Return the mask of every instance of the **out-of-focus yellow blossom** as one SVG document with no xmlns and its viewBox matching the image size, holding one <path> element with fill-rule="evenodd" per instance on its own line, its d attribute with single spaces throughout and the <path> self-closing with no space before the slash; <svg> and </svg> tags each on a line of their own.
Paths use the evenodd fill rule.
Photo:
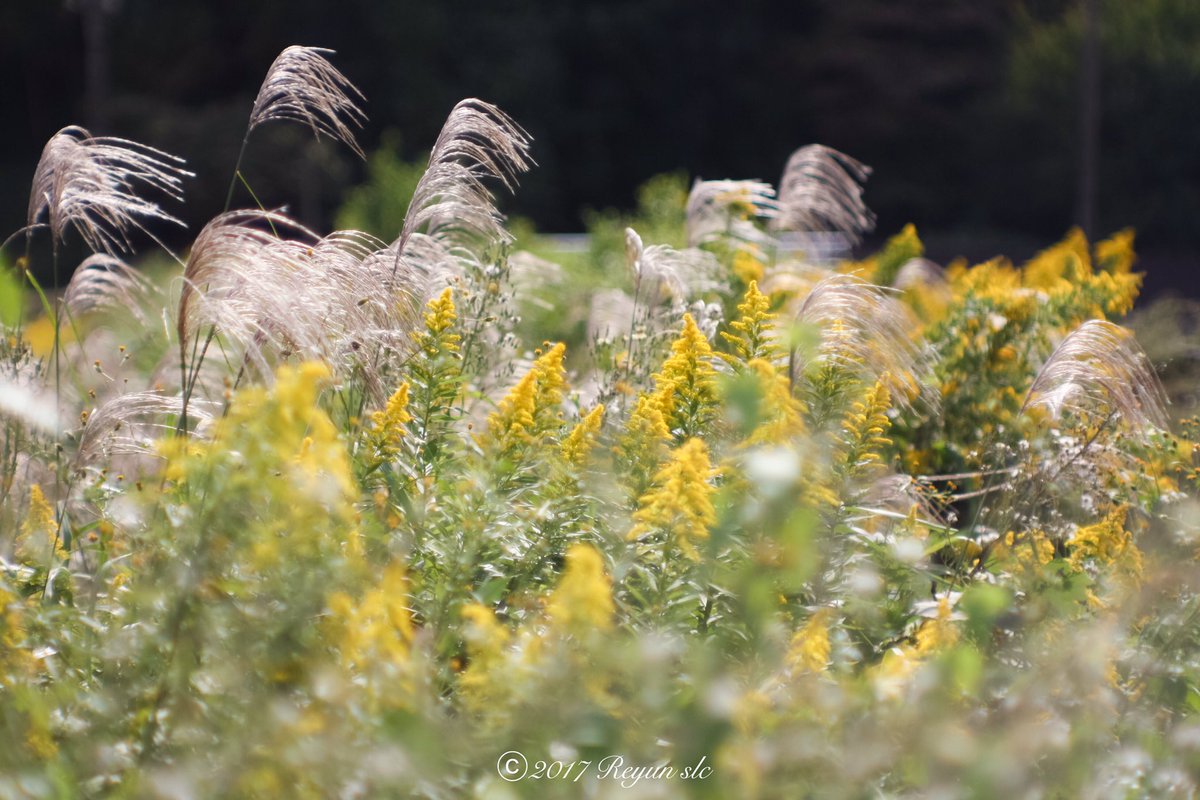
<svg viewBox="0 0 1200 800">
<path fill-rule="evenodd" d="M 336 647 L 343 663 L 347 668 L 361 670 L 376 662 L 398 665 L 407 662 L 414 634 L 410 612 L 405 603 L 407 593 L 404 567 L 397 562 L 386 568 L 379 585 L 369 590 L 357 601 L 345 592 L 334 592 L 328 597 L 329 615 L 327 622 L 331 640 Z"/>
<path fill-rule="evenodd" d="M 831 654 L 831 645 L 828 625 L 829 609 L 821 609 L 810 616 L 806 623 L 793 635 L 786 659 L 788 666 L 795 672 L 822 672 L 829 666 Z"/>
<path fill-rule="evenodd" d="M 571 546 L 566 553 L 564 574 L 547 603 L 547 614 L 555 625 L 576 635 L 582 635 L 595 630 L 610 630 L 613 624 L 614 606 L 612 596 L 611 580 L 604 570 L 603 560 L 599 552 L 590 545 L 578 543 Z"/>
<path fill-rule="evenodd" d="M 34 484 L 30 490 L 29 508 L 16 541 L 16 557 L 29 565 L 44 566 L 52 559 L 65 560 L 69 555 L 60 536 L 54 509 L 46 498 L 39 485 Z"/>
<path fill-rule="evenodd" d="M 760 358 L 754 358 L 746 365 L 749 373 L 754 376 L 759 387 L 761 400 L 760 413 L 761 422 L 745 441 L 747 445 L 772 445 L 784 442 L 804 432 L 803 407 L 793 394 L 788 380 L 772 363 Z"/>
<path fill-rule="evenodd" d="M 915 226 L 910 223 L 904 226 L 900 232 L 888 239 L 881 251 L 874 255 L 861 261 L 847 261 L 839 265 L 838 272 L 856 275 L 879 286 L 891 286 L 900 270 L 907 262 L 924 254 L 924 246 L 917 233 Z"/>
<path fill-rule="evenodd" d="M 655 486 L 639 499 L 639 506 L 633 516 L 635 524 L 627 536 L 631 541 L 654 531 L 663 531 L 677 544 L 685 555 L 694 560 L 700 559 L 695 543 L 709 537 L 709 529 L 717 521 L 712 499 L 715 489 L 711 483 L 714 474 L 704 442 L 694 437 L 675 449 L 665 466 L 655 475 Z"/>
<path fill-rule="evenodd" d="M 491 608 L 478 603 L 469 603 L 462 608 L 461 615 L 466 625 L 464 633 L 468 656 L 468 665 L 458 677 L 465 702 L 474 710 L 494 709 L 507 694 L 507 684 L 504 673 L 505 653 L 512 636 L 508 628 L 497 619 Z"/>
<path fill-rule="evenodd" d="M 1109 238 L 1099 242 L 1094 246 L 1095 266 L 1099 270 L 1117 275 L 1129 273 L 1136 260 L 1136 254 L 1134 250 L 1135 231 L 1131 228 L 1127 228 L 1120 231 Z"/>
<path fill-rule="evenodd" d="M 994 548 L 993 557 L 994 561 L 1006 569 L 1011 569 L 1021 574 L 1028 575 L 1040 575 L 1041 568 L 1051 562 L 1055 555 L 1055 545 L 1043 531 L 1035 529 L 1020 534 L 1010 530 Z"/>
<path fill-rule="evenodd" d="M 565 461 L 575 466 L 580 466 L 585 462 L 599 434 L 604 418 L 605 408 L 602 404 L 596 406 L 593 410 L 584 416 L 572 429 L 561 445 L 561 453 Z"/>
<path fill-rule="evenodd" d="M 399 453 L 406 430 L 404 426 L 413 419 L 406 409 L 409 403 L 410 385 L 404 381 L 390 397 L 383 409 L 372 414 L 372 428 L 371 439 L 376 451 L 376 457 L 384 462 L 393 460 Z"/>
<path fill-rule="evenodd" d="M 952 618 L 952 608 L 947 598 L 941 598 L 938 603 L 937 613 L 934 618 L 925 620 L 917 631 L 914 644 L 907 644 L 890 649 L 871 673 L 877 695 L 884 699 L 896 699 L 901 696 L 920 665 L 931 657 L 952 647 L 959 641 L 960 633 Z"/>
<path fill-rule="evenodd" d="M 731 270 L 736 278 L 743 284 L 749 284 L 762 279 L 764 275 L 764 266 L 762 261 L 752 252 L 745 248 L 739 248 L 733 255 Z"/>
<path fill-rule="evenodd" d="M 1110 511 L 1103 519 L 1092 525 L 1078 528 L 1069 541 L 1070 551 L 1069 562 L 1077 569 L 1082 570 L 1089 562 L 1104 568 L 1111 568 L 1119 579 L 1127 581 L 1135 585 L 1140 581 L 1144 567 L 1142 555 L 1133 540 L 1133 534 L 1125 528 L 1128 506 L 1119 506 Z"/>
<path fill-rule="evenodd" d="M 733 354 L 720 354 L 721 358 L 733 366 L 758 358 L 770 360 L 778 355 L 778 347 L 770 330 L 776 315 L 769 312 L 770 304 L 769 298 L 759 290 L 757 282 L 751 281 L 742 301 L 738 306 L 739 318 L 729 323 L 729 328 L 736 333 L 722 331 L 721 336 L 733 349 Z"/>
<path fill-rule="evenodd" d="M 923 656 L 927 656 L 949 648 L 958 642 L 960 634 L 952 619 L 952 608 L 948 598 L 943 597 L 938 600 L 937 615 L 932 619 L 926 620 L 917 632 L 916 639 L 916 654 Z"/>
</svg>

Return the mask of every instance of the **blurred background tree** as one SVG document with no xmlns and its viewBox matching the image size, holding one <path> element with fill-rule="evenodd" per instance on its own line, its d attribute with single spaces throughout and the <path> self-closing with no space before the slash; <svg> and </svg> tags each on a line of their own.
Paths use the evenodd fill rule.
<svg viewBox="0 0 1200 800">
<path fill-rule="evenodd" d="M 26 187 L 43 142 L 61 126 L 82 121 L 102 132 L 142 140 L 186 157 L 195 172 L 185 214 L 193 230 L 220 209 L 253 93 L 275 54 L 290 43 L 336 48 L 335 61 L 366 93 L 371 121 L 361 140 L 369 151 L 387 145 L 371 169 L 336 147 L 316 143 L 300 128 L 273 125 L 251 143 L 246 175 L 265 205 L 286 205 L 310 225 L 329 227 L 350 188 L 373 173 L 383 177 L 426 152 L 452 103 L 471 94 L 500 104 L 532 132 L 539 166 L 507 207 L 549 231 L 581 230 L 589 209 L 634 206 L 636 187 L 657 173 L 683 171 L 706 178 L 753 177 L 774 181 L 792 148 L 816 140 L 849 152 L 876 167 L 866 197 L 879 216 L 879 238 L 914 221 L 935 258 L 1008 252 L 1019 258 L 1079 220 L 1082 0 L 796 0 L 792 3 L 655 0 L 514 0 L 418 2 L 271 0 L 250 4 L 228 0 L 19 0 L 0 6 L 0 29 L 8 33 L 0 59 L 0 99 L 10 114 L 0 134 L 0 216 L 7 230 L 22 224 Z M 1192 0 L 1095 0 L 1099 21 L 1099 146 L 1095 216 L 1099 233 L 1134 224 L 1153 290 L 1185 283 L 1200 245 L 1200 105 L 1200 5 Z M 361 192 L 350 219 L 371 213 Z"/>
</svg>

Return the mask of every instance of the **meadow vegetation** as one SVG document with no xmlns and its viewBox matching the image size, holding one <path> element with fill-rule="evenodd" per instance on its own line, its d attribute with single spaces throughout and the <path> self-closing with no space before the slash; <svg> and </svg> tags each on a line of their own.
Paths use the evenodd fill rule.
<svg viewBox="0 0 1200 800">
<path fill-rule="evenodd" d="M 67 127 L 49 142 L 35 176 L 26 227 L 6 245 L 0 312 L 0 797 L 532 797 L 1193 796 L 1200 767 L 1200 525 L 1195 421 L 1177 418 L 1148 357 L 1122 321 L 1140 292 L 1131 230 L 1092 243 L 1075 230 L 1028 262 L 931 263 L 911 225 L 861 261 L 827 256 L 818 233 L 852 245 L 873 223 L 862 194 L 870 170 L 847 155 L 814 144 L 795 151 L 776 187 L 756 181 L 655 182 L 635 220 L 597 216 L 591 252 L 563 266 L 514 242 L 491 196 L 533 165 L 528 135 L 494 105 L 466 99 L 452 110 L 420 176 L 396 162 L 378 168 L 411 183 L 411 203 L 383 215 L 365 192 L 344 213 L 390 231 L 316 233 L 277 210 L 259 208 L 236 166 L 227 207 L 160 280 L 129 264 L 133 248 L 172 220 L 188 176 L 181 161 L 157 150 Z M 289 47 L 270 68 L 246 130 L 288 119 L 357 150 L 358 94 L 322 50 Z M 704 780 L 642 780 L 632 790 L 604 778 L 505 780 L 496 758 L 513 749 L 542 762 L 712 765 Z M 38 285 L 20 246 L 47 237 L 63 290 Z M 77 266 L 57 263 L 63 239 L 77 237 L 96 253 Z"/>
</svg>

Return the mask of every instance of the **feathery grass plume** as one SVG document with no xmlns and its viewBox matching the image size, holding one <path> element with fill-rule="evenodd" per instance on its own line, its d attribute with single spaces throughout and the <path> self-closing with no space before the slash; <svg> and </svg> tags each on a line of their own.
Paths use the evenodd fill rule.
<svg viewBox="0 0 1200 800">
<path fill-rule="evenodd" d="M 354 98 L 365 99 L 362 94 L 325 56 L 335 52 L 328 49 L 293 45 L 284 49 L 271 65 L 256 97 L 250 116 L 247 135 L 260 125 L 271 120 L 291 120 L 309 126 L 317 137 L 322 134 L 346 144 L 361 158 L 365 158 L 350 126 L 361 127 L 366 117 Z"/>
<path fill-rule="evenodd" d="M 423 234 L 442 246 L 441 260 L 464 260 L 477 264 L 482 256 L 481 249 L 496 243 L 509 243 L 512 238 L 502 224 L 503 219 L 484 180 L 497 179 L 510 191 L 515 187 L 518 175 L 528 170 L 534 163 L 529 155 L 530 137 L 520 126 L 496 106 L 470 97 L 459 102 L 450 113 L 432 149 L 427 170 L 417 184 L 399 236 L 392 246 L 395 264 L 407 259 L 418 265 L 429 259 L 416 259 L 420 255 L 429 256 L 437 252 L 427 247 L 423 250 L 414 250 L 414 239 Z M 430 285 L 429 289 L 434 292 L 441 287 Z"/>
<path fill-rule="evenodd" d="M 43 390 L 41 380 L 27 379 L 23 374 L 12 377 L 0 376 L 0 416 L 19 422 L 43 433 L 53 433 L 62 426 L 55 411 L 56 404 L 54 395 Z"/>
<path fill-rule="evenodd" d="M 791 379 L 796 386 L 812 366 L 836 369 L 858 377 L 870 385 L 883 378 L 894 402 L 906 409 L 920 395 L 931 405 L 936 405 L 936 400 L 917 376 L 925 371 L 927 357 L 913 341 L 915 323 L 907 309 L 884 289 L 853 276 L 836 274 L 829 276 L 816 285 L 806 297 L 796 317 L 796 322 L 816 327 L 820 332 L 820 343 L 811 364 L 803 361 L 799 350 L 792 350 Z"/>
<path fill-rule="evenodd" d="M 645 246 L 640 236 L 631 227 L 625 230 L 627 262 L 636 285 L 635 300 L 653 306 L 668 298 L 678 304 L 724 288 L 720 264 L 712 254 L 695 248 L 677 250 L 667 245 Z"/>
<path fill-rule="evenodd" d="M 119 455 L 140 455 L 156 453 L 161 437 L 175 429 L 174 422 L 182 409 L 181 397 L 168 396 L 152 391 L 140 391 L 112 397 L 87 415 L 72 466 L 76 469 Z M 209 403 L 192 401 L 188 409 L 194 422 L 193 431 L 213 420 Z"/>
<path fill-rule="evenodd" d="M 124 311 L 133 315 L 141 322 L 146 323 L 147 319 L 142 307 L 147 296 L 152 290 L 152 285 L 136 270 L 114 256 L 98 253 L 90 256 L 80 263 L 69 281 L 62 298 L 63 306 L 71 316 L 77 317 L 90 312 L 104 309 Z"/>
<path fill-rule="evenodd" d="M 412 346 L 411 332 L 417 319 L 416 304 L 404 282 L 389 283 L 390 263 L 378 257 L 382 243 L 360 232 L 340 231 L 323 238 L 282 214 L 267 211 L 247 210 L 224 213 L 213 220 L 198 235 L 184 270 L 177 325 L 182 349 L 196 348 L 195 336 L 206 326 L 240 345 L 241 370 L 250 365 L 263 375 L 270 375 L 272 358 L 296 355 L 309 360 L 323 360 L 344 375 L 360 368 L 370 393 L 380 403 L 387 395 L 378 374 L 387 361 L 368 357 L 364 348 L 371 344 L 375 353 L 407 352 Z"/>
<path fill-rule="evenodd" d="M 182 159 L 138 143 L 113 137 L 92 137 L 85 128 L 71 126 L 61 130 L 47 142 L 34 174 L 27 214 L 27 226 L 32 229 L 46 213 L 51 234 L 57 242 L 62 242 L 69 227 L 74 227 L 89 249 L 112 253 L 131 250 L 130 232 L 137 229 L 153 236 L 145 226 L 154 220 L 183 226 L 182 221 L 164 211 L 158 204 L 138 196 L 135 190 L 143 188 L 162 193 L 177 201 L 183 200 L 182 179 L 194 175 L 181 167 Z"/>
<path fill-rule="evenodd" d="M 839 231 L 854 243 L 874 226 L 874 216 L 862 201 L 862 184 L 870 174 L 870 168 L 839 151 L 817 144 L 798 148 L 789 158 L 779 183 L 778 198 L 779 212 L 771 223 L 774 230 Z"/>
<path fill-rule="evenodd" d="M 1042 366 L 1029 389 L 1022 409 L 1043 408 L 1056 420 L 1068 412 L 1087 418 L 1104 419 L 1114 413 L 1133 430 L 1153 428 L 1164 430 L 1168 427 L 1165 392 L 1146 355 L 1130 331 L 1105 320 L 1091 320 L 1079 326 L 1062 341 Z"/>
<path fill-rule="evenodd" d="M 727 236 L 740 241 L 759 244 L 769 240 L 769 236 L 753 223 L 755 219 L 772 220 L 778 215 L 778 205 L 773 187 L 769 184 L 751 180 L 723 180 L 703 181 L 696 179 L 688 196 L 686 211 L 686 235 L 689 246 L 697 246 L 709 241 Z"/>
</svg>

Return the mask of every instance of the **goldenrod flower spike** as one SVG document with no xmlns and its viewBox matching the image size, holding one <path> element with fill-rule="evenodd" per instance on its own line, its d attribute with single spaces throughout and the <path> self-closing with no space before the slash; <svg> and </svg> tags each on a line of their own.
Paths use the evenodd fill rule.
<svg viewBox="0 0 1200 800">
<path fill-rule="evenodd" d="M 581 466 L 586 460 L 597 438 L 604 419 L 605 405 L 599 405 L 582 418 L 565 439 L 561 447 L 561 452 L 565 461 L 574 466 Z"/>
<path fill-rule="evenodd" d="M 407 410 L 411 385 L 404 381 L 391 396 L 383 409 L 372 414 L 373 429 L 371 436 L 376 449 L 376 455 L 382 461 L 390 461 L 399 454 L 401 443 L 405 434 L 405 425 L 413 420 Z"/>
<path fill-rule="evenodd" d="M 547 613 L 554 625 L 576 634 L 580 634 L 595 630 L 610 630 L 613 624 L 614 607 L 611 580 L 605 572 L 601 555 L 595 548 L 586 544 L 578 543 L 571 546 L 566 554 L 566 567 L 562 578 L 547 603 Z"/>
<path fill-rule="evenodd" d="M 635 524 L 627 536 L 631 541 L 654 531 L 665 531 L 688 557 L 694 560 L 700 559 L 694 543 L 708 538 L 710 529 L 716 523 L 716 513 L 711 499 L 716 490 L 710 482 L 714 475 L 705 443 L 693 437 L 673 452 L 667 463 L 655 476 L 655 486 L 639 498 L 639 506 L 633 516 Z"/>
<path fill-rule="evenodd" d="M 427 307 L 427 312 L 424 319 L 425 326 L 428 332 L 435 336 L 443 333 L 452 327 L 457 319 L 457 315 L 451 287 L 446 287 L 439 297 L 429 300 Z M 448 337 L 446 349 L 456 353 L 458 336 Z"/>
<path fill-rule="evenodd" d="M 522 444 L 532 441 L 535 424 L 534 414 L 536 409 L 538 376 L 536 370 L 530 370 L 509 392 L 500 402 L 497 411 L 490 414 L 488 419 L 489 433 L 491 440 L 496 443 L 501 451 L 507 452 Z"/>
<path fill-rule="evenodd" d="M 824 671 L 830 663 L 831 647 L 828 623 L 829 609 L 820 609 L 811 616 L 802 628 L 794 634 L 786 658 L 789 667 L 795 672 L 810 672 L 815 673 Z"/>
<path fill-rule="evenodd" d="M 664 363 L 661 372 L 654 376 L 656 388 L 651 400 L 662 414 L 667 427 L 672 433 L 681 432 L 682 436 L 694 436 L 701 431 L 717 404 L 716 372 L 711 363 L 713 352 L 709 342 L 690 314 L 684 314 L 683 329 L 672 346 L 672 353 Z"/>
<path fill-rule="evenodd" d="M 43 493 L 40 485 L 34 484 L 30 490 L 30 499 L 28 511 L 16 541 L 16 555 L 22 561 L 31 565 L 44 566 L 49 559 L 54 558 L 65 560 L 69 555 L 60 537 L 54 509 Z"/>
<path fill-rule="evenodd" d="M 729 328 L 736 333 L 722 331 L 720 335 L 732 348 L 733 354 L 721 354 L 721 358 L 735 368 L 739 362 L 746 363 L 754 359 L 774 360 L 779 354 L 778 347 L 770 330 L 776 315 L 769 312 L 770 304 L 769 298 L 759 290 L 757 281 L 751 281 L 742 301 L 738 306 L 739 318 L 730 323 Z"/>
</svg>

